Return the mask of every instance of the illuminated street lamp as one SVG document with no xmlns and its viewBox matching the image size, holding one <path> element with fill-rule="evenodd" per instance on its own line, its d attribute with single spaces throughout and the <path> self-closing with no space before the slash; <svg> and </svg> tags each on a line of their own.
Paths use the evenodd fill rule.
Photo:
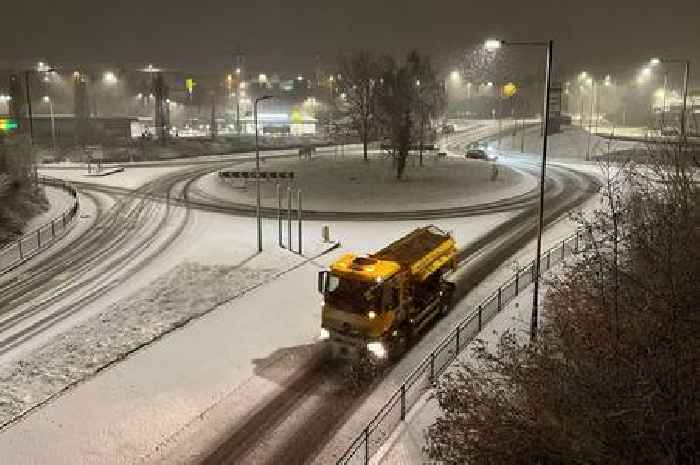
<svg viewBox="0 0 700 465">
<path fill-rule="evenodd" d="M 545 74 L 545 88 L 543 120 L 544 118 L 542 162 L 541 164 L 540 187 L 539 217 L 537 241 L 537 248 L 535 260 L 535 271 L 533 301 L 531 320 L 531 329 L 530 334 L 531 340 L 535 340 L 537 336 L 538 320 L 538 296 L 539 290 L 541 253 L 543 222 L 544 204 L 544 192 L 545 184 L 548 128 L 550 105 L 551 77 L 553 46 L 553 41 L 541 42 L 507 42 L 495 39 L 490 39 L 485 41 L 484 47 L 488 50 L 495 50 L 507 45 L 546 47 Z"/>
<path fill-rule="evenodd" d="M 43 101 L 49 105 L 50 111 L 51 123 L 52 145 L 54 153 L 56 152 L 56 147 L 55 124 L 55 119 L 53 103 L 51 98 L 48 95 L 43 97 Z"/>
<path fill-rule="evenodd" d="M 258 252 L 262 252 L 262 232 L 261 209 L 260 173 L 260 162 L 258 138 L 258 112 L 257 108 L 260 101 L 268 100 L 273 98 L 273 96 L 265 95 L 255 99 L 254 104 L 254 120 L 255 136 L 256 158 L 256 207 L 257 229 L 257 236 Z"/>
<path fill-rule="evenodd" d="M 461 79 L 461 77 L 459 71 L 455 70 L 453 71 L 452 71 L 450 75 L 451 79 L 454 83 L 459 83 Z"/>
<path fill-rule="evenodd" d="M 107 71 L 103 73 L 103 81 L 105 84 L 109 84 L 111 85 L 115 84 L 119 81 L 118 80 L 115 74 L 111 71 Z"/>
</svg>

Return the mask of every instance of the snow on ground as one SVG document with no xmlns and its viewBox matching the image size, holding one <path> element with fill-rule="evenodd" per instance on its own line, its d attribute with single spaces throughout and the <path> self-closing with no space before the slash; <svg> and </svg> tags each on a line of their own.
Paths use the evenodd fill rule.
<svg viewBox="0 0 700 465">
<path fill-rule="evenodd" d="M 548 139 L 548 160 L 564 160 L 568 161 L 577 160 L 585 161 L 587 150 L 591 157 L 604 154 L 609 150 L 613 151 L 630 149 L 639 146 L 637 142 L 613 141 L 590 134 L 590 142 L 588 132 L 573 126 L 565 126 L 560 133 L 550 135 Z M 520 153 L 523 135 L 524 133 L 524 151 L 528 153 L 541 154 L 542 150 L 542 138 L 539 127 L 533 127 L 523 131 L 519 131 L 515 137 L 505 136 L 501 139 L 500 150 L 505 152 L 510 151 Z M 498 148 L 498 140 L 489 142 L 490 148 Z"/>
<path fill-rule="evenodd" d="M 259 288 L 219 306 L 210 313 L 139 351 L 54 399 L 0 434 L 0 445 L 11 463 L 94 463 L 131 463 L 141 457 L 144 462 L 156 461 L 180 435 L 194 429 L 201 438 L 235 424 L 258 404 L 281 390 L 283 381 L 261 373 L 260 368 L 279 363 L 303 366 L 318 335 L 320 323 L 320 302 L 316 290 L 316 274 L 320 266 L 327 266 L 338 251 L 308 263 Z M 191 226 L 172 248 L 145 272 L 141 272 L 123 283 L 119 293 L 112 293 L 94 304 L 95 309 L 104 309 L 119 296 L 134 295 L 123 302 L 132 302 L 136 316 L 126 328 L 134 326 L 154 304 L 145 301 L 150 298 L 173 299 L 163 292 L 140 292 L 145 276 L 170 276 L 181 260 L 200 264 L 201 269 L 216 269 L 215 264 L 240 263 L 254 253 L 254 220 L 196 211 Z M 362 225 L 336 222 L 331 225 L 332 237 L 343 240 L 356 251 L 383 246 L 418 224 L 407 222 Z M 507 213 L 463 222 L 461 239 L 468 242 L 498 224 Z M 275 250 L 276 221 L 265 221 L 265 249 L 271 253 Z M 308 223 L 305 228 L 305 243 L 317 242 L 321 223 Z M 278 250 L 267 261 L 282 263 L 294 256 Z M 52 451 L 35 445 L 48 442 L 53 445 Z M 97 317 L 93 330 L 105 324 Z M 247 268 L 254 266 L 254 259 L 242 265 Z M 216 408 L 226 404 L 225 414 Z M 164 277 L 161 283 L 176 282 Z M 123 303 L 112 307 L 116 313 Z"/>
<path fill-rule="evenodd" d="M 480 302 L 491 294 L 499 285 L 512 277 L 516 266 L 522 267 L 531 262 L 535 257 L 536 238 L 534 238 L 521 249 L 503 262 L 498 268 L 482 281 L 463 299 L 459 302 L 448 316 L 436 323 L 435 327 L 422 337 L 415 347 L 398 363 L 392 369 L 382 381 L 335 433 L 313 462 L 319 465 L 334 463 L 364 428 L 367 423 L 396 391 L 411 372 L 442 340 L 461 320 L 472 312 Z M 565 216 L 547 227 L 543 233 L 542 251 L 545 251 L 573 233 L 577 225 Z M 587 213 L 601 207 L 600 195 L 595 195 L 579 208 Z M 422 433 L 417 433 L 416 440 L 423 440 Z M 404 463 L 424 463 L 409 461 Z M 594 165 L 589 164 L 591 171 Z M 421 443 L 416 447 L 420 449 Z"/>
<path fill-rule="evenodd" d="M 372 465 L 394 465 L 430 463 L 430 459 L 424 452 L 426 430 L 442 412 L 436 399 L 430 397 L 429 391 L 417 402 L 407 415 L 406 420 L 400 424 L 370 461 Z M 507 331 L 513 331 L 524 336 L 528 334 L 534 286 L 525 289 L 486 325 L 476 338 L 486 343 L 488 350 L 493 351 L 496 347 L 501 335 Z M 458 361 L 453 362 L 448 371 L 456 369 L 457 363 L 469 364 L 474 361 L 472 350 L 476 342 L 471 342 L 458 357 Z M 540 293 L 544 295 L 545 289 Z"/>
<path fill-rule="evenodd" d="M 240 266 L 208 266 L 197 263 L 185 262 L 150 283 L 139 292 L 117 302 L 98 315 L 69 330 L 20 360 L 0 366 L 0 424 L 4 424 L 22 412 L 74 383 L 92 375 L 98 370 L 128 353 L 193 318 L 263 282 L 282 270 L 276 267 L 257 269 Z"/>
<path fill-rule="evenodd" d="M 526 193 L 536 187 L 536 179 L 523 171 L 500 165 L 497 179 L 492 180 L 492 165 L 483 161 L 452 158 L 439 160 L 433 155 L 425 154 L 424 167 L 408 166 L 403 180 L 397 180 L 392 160 L 384 153 L 374 150 L 370 155 L 370 162 L 363 162 L 361 154 L 356 151 L 343 157 L 329 156 L 318 156 L 310 160 L 290 159 L 267 161 L 261 169 L 265 171 L 294 171 L 294 186 L 302 189 L 304 209 L 320 211 L 392 211 L 457 207 L 498 200 Z M 200 179 L 193 187 L 217 199 L 253 205 L 255 201 L 255 183 L 241 180 L 222 180 L 215 172 Z M 260 183 L 263 206 L 277 207 L 277 184 L 271 180 Z M 242 171 L 255 169 L 253 162 L 234 167 Z"/>
<path fill-rule="evenodd" d="M 46 224 L 60 215 L 73 205 L 74 199 L 68 192 L 63 189 L 51 186 L 44 186 L 44 190 L 48 201 L 49 201 L 49 209 L 42 213 L 31 218 L 26 224 L 23 229 L 24 234 L 29 233 Z"/>
</svg>

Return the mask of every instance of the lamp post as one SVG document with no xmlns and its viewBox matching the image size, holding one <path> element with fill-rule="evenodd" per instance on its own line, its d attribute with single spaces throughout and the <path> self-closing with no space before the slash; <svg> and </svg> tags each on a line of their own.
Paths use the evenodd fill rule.
<svg viewBox="0 0 700 465">
<path fill-rule="evenodd" d="M 257 238 L 258 252 L 262 252 L 262 232 L 261 209 L 260 173 L 260 161 L 258 139 L 258 110 L 257 112 L 258 102 L 274 98 L 270 95 L 266 95 L 261 97 L 256 98 L 254 102 L 254 118 L 255 136 L 256 158 L 256 207 L 257 229 Z"/>
<path fill-rule="evenodd" d="M 542 239 L 544 204 L 544 195 L 546 172 L 547 141 L 550 104 L 551 75 L 553 48 L 553 41 L 541 42 L 507 42 L 500 40 L 489 39 L 485 43 L 485 48 L 490 49 L 497 49 L 505 45 L 535 46 L 546 48 L 545 75 L 544 109 L 543 116 L 544 121 L 542 158 L 540 180 L 540 196 L 538 222 L 537 247 L 535 261 L 535 269 L 533 303 L 531 318 L 530 339 L 535 340 L 537 336 L 538 324 L 538 300 L 540 273 L 540 262 Z"/>
<path fill-rule="evenodd" d="M 55 119 L 53 103 L 49 95 L 43 97 L 44 102 L 49 104 L 51 121 L 51 125 L 52 145 L 54 153 L 56 152 L 56 148 L 55 125 Z"/>
</svg>

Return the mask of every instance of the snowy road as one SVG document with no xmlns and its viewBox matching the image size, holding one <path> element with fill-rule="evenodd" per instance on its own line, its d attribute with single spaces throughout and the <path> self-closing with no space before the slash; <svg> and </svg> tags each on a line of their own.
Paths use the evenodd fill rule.
<svg viewBox="0 0 700 465">
<path fill-rule="evenodd" d="M 0 446 L 11 448 L 14 457 L 21 457 L 34 440 L 49 440 L 67 454 L 63 463 L 74 463 L 90 455 L 96 463 L 115 463 L 115 453 L 119 463 L 131 463 L 138 457 L 146 463 L 192 463 L 210 455 L 215 462 L 256 463 L 329 462 L 319 455 L 324 444 L 351 414 L 363 395 L 349 395 L 343 388 L 343 380 L 318 358 L 313 336 L 318 330 L 319 309 L 312 282 L 318 266 L 327 266 L 334 255 L 308 264 L 250 296 L 224 308 L 202 320 L 198 327 L 210 327 L 196 338 L 191 328 L 161 342 L 76 388 L 0 435 Z M 95 260 L 95 268 L 82 276 L 79 268 L 67 268 L 72 281 L 88 281 L 84 288 L 67 293 L 65 309 L 105 284 L 123 282 L 128 274 L 158 273 L 190 256 L 215 263 L 232 253 L 235 263 L 245 263 L 244 254 L 252 236 L 251 221 L 218 214 L 181 199 L 193 179 L 217 166 L 195 166 L 167 174 L 162 170 L 145 184 L 137 182 L 133 196 L 114 189 L 108 194 L 121 200 L 105 212 L 123 208 L 121 218 L 134 217 L 132 234 L 122 240 L 134 254 L 131 264 L 127 250 Z M 459 243 L 466 247 L 462 257 L 485 272 L 501 265 L 502 257 L 532 234 L 533 203 L 520 208 L 489 215 L 441 220 L 441 225 L 454 230 Z M 304 234 L 311 243 L 322 225 L 328 224 L 346 246 L 359 250 L 376 246 L 419 223 L 414 220 L 360 223 L 336 220 L 328 222 L 308 221 Z M 592 188 L 590 178 L 562 168 L 554 169 L 548 195 L 552 219 L 587 196 Z M 70 414 L 87 399 L 98 399 L 107 391 L 115 400 L 94 405 L 95 411 L 85 426 Z M 275 221 L 265 221 L 266 247 L 273 248 Z M 38 288 L 37 294 L 50 294 L 53 287 L 37 279 L 29 289 Z M 504 157 L 503 161 L 535 168 L 530 158 Z M 112 228 L 108 228 L 104 246 L 121 240 Z M 185 218 L 189 213 L 202 223 L 195 232 Z M 94 429 L 105 432 L 95 436 L 83 445 L 79 440 Z M 135 378 L 133 374 L 156 368 L 157 375 Z M 111 293 L 95 295 L 97 300 L 89 308 L 98 307 Z M 56 258 L 67 259 L 80 250 L 68 250 Z M 187 360 L 181 360 L 185 346 L 196 350 L 187 354 Z M 198 345 L 212 346 L 211 351 L 199 353 Z M 310 441 L 304 432 L 315 432 L 318 440 Z M 216 318 L 226 318 L 228 323 L 211 325 Z M 128 284 L 127 289 L 138 289 L 144 282 Z M 160 255 L 158 267 L 146 265 Z M 224 330 L 218 337 L 211 334 L 214 327 Z M 261 318 L 270 323 L 266 327 L 255 323 Z M 221 249 L 223 243 L 236 244 L 230 249 Z M 241 342 L 253 338 L 257 345 Z M 167 228 L 158 228 L 165 217 Z M 187 235 L 178 235 L 181 225 Z M 55 429 L 56 421 L 66 427 Z M 125 393 L 116 388 L 124 383 Z M 145 211 L 139 217 L 138 205 Z M 182 339 L 193 339 L 182 346 Z M 106 271 L 118 271 L 114 277 Z M 200 440 L 209 434 L 210 441 Z M 23 274 L 19 282 L 29 279 Z M 249 373 L 251 362 L 256 368 Z"/>
</svg>

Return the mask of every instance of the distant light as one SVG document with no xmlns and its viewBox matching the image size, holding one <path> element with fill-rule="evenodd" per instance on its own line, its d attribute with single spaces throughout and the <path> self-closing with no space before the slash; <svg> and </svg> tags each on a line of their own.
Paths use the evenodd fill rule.
<svg viewBox="0 0 700 465">
<path fill-rule="evenodd" d="M 171 102 L 169 98 L 167 100 L 166 98 L 166 103 L 170 104 L 170 102 Z"/>
<path fill-rule="evenodd" d="M 334 81 L 334 76 L 331 75 L 329 78 L 329 81 L 332 82 Z"/>
<path fill-rule="evenodd" d="M 451 75 L 450 75 L 453 82 L 459 82 L 461 78 L 460 75 L 459 71 L 455 70 L 451 72 Z"/>
<path fill-rule="evenodd" d="M 416 85 L 418 88 L 421 84 L 421 82 L 418 78 L 416 81 Z"/>
<path fill-rule="evenodd" d="M 233 76 L 230 74 L 228 74 L 227 77 L 227 81 L 231 82 L 233 80 Z"/>
<path fill-rule="evenodd" d="M 73 77 L 76 79 L 80 78 L 80 72 L 76 70 L 76 71 L 73 72 Z"/>
<path fill-rule="evenodd" d="M 51 100 L 49 96 L 45 96 L 44 95 L 43 100 L 45 103 L 49 103 Z"/>
<path fill-rule="evenodd" d="M 302 75 L 298 75 L 300 76 L 297 76 L 297 80 L 299 81 L 303 81 L 303 79 L 304 79 Z"/>
<path fill-rule="evenodd" d="M 259 73 L 258 81 L 262 83 L 266 83 L 267 82 L 267 78 L 266 74 L 261 73 L 260 75 Z"/>
<path fill-rule="evenodd" d="M 114 73 L 110 71 L 107 71 L 103 73 L 103 82 L 107 84 L 113 84 L 117 83 L 118 79 Z"/>
<path fill-rule="evenodd" d="M 238 69 L 237 67 L 235 71 L 238 76 L 239 74 L 240 76 L 241 72 L 240 66 Z"/>
<path fill-rule="evenodd" d="M 489 87 L 493 87 L 494 85 L 494 83 L 490 81 L 486 83 L 486 86 Z"/>
<path fill-rule="evenodd" d="M 495 50 L 500 49 L 502 45 L 502 41 L 498 39 L 487 39 L 484 43 L 484 48 L 487 50 Z"/>
<path fill-rule="evenodd" d="M 142 93 L 138 93 L 137 96 L 138 100 L 139 99 L 143 98 L 143 94 Z"/>
<path fill-rule="evenodd" d="M 589 74 L 585 71 L 583 71 L 578 75 L 578 79 L 580 80 L 584 80 L 587 79 L 588 75 Z"/>
<path fill-rule="evenodd" d="M 658 58 L 651 58 L 649 63 L 653 66 L 659 65 L 661 62 L 662 61 Z"/>
</svg>

